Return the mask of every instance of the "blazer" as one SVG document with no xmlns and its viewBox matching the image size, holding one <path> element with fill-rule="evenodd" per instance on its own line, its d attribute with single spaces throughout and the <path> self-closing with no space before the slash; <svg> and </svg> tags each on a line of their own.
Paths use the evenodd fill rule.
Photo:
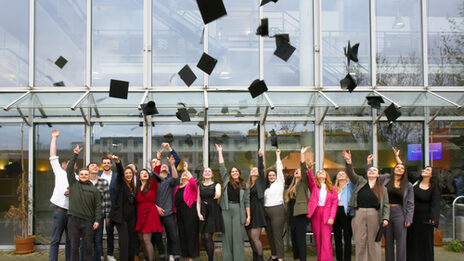
<svg viewBox="0 0 464 261">
<path fill-rule="evenodd" d="M 111 203 L 113 203 L 115 199 L 116 189 L 116 183 L 118 172 L 116 172 L 112 171 L 111 181 L 109 185 L 110 195 Z M 98 176 L 101 177 L 103 173 L 103 171 L 99 171 Z M 122 172 L 121 175 L 124 175 Z"/>
<path fill-rule="evenodd" d="M 124 177 L 122 163 L 116 163 L 117 172 L 116 179 L 114 179 L 116 184 L 115 189 L 115 196 L 113 197 L 113 201 L 109 215 L 109 217 L 112 222 L 121 223 L 128 220 L 136 218 L 136 213 L 135 190 L 135 185 L 133 184 L 133 189 L 132 193 L 123 178 Z"/>
<path fill-rule="evenodd" d="M 306 163 L 301 163 L 301 181 L 296 185 L 295 202 L 293 213 L 290 213 L 291 215 L 296 216 L 304 214 L 307 215 L 308 213 L 308 208 L 309 194 L 308 187 L 309 181 L 307 171 Z"/>
<path fill-rule="evenodd" d="M 185 188 L 183 195 L 184 202 L 189 206 L 187 207 L 191 207 L 193 203 L 197 201 L 197 184 L 194 178 L 190 178 Z M 180 185 L 176 187 L 174 191 L 174 195 L 175 195 L 180 187 Z M 176 209 L 175 204 L 173 204 L 174 212 L 176 212 Z"/>
<path fill-rule="evenodd" d="M 338 196 L 335 188 L 331 191 L 327 190 L 327 194 L 323 211 L 323 220 L 324 224 L 327 224 L 329 219 L 335 220 L 336 213 L 338 204 Z M 310 198 L 308 204 L 308 218 L 311 218 L 318 204 L 320 192 L 321 189 L 317 187 L 312 169 L 310 169 L 308 175 L 308 181 L 309 179 L 308 186 L 311 193 Z"/>
<path fill-rule="evenodd" d="M 229 203 L 227 190 L 229 181 L 229 175 L 226 168 L 224 163 L 220 163 L 220 169 L 221 177 L 223 182 L 222 197 L 220 203 L 221 208 L 224 210 L 228 210 L 229 208 Z M 246 184 L 246 189 L 240 189 L 240 220 L 242 224 L 246 224 L 246 209 L 244 208 L 248 208 L 250 207 L 249 186 L 250 185 Z"/>
</svg>

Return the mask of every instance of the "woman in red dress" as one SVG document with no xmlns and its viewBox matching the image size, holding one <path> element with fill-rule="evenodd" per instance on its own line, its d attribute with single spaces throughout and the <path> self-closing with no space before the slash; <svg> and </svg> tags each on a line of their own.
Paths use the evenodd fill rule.
<svg viewBox="0 0 464 261">
<path fill-rule="evenodd" d="M 137 193 L 136 197 L 137 209 L 137 220 L 136 229 L 140 242 L 143 247 L 146 260 L 153 261 L 154 256 L 154 250 L 151 241 L 152 233 L 162 233 L 163 229 L 160 220 L 155 203 L 156 199 L 156 194 L 158 186 L 158 182 L 150 178 L 149 172 L 145 169 L 140 171 L 140 177 L 137 186 Z"/>
</svg>

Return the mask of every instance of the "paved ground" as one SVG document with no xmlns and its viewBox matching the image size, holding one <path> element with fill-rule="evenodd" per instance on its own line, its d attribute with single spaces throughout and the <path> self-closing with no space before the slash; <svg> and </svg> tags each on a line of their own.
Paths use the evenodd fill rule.
<svg viewBox="0 0 464 261">
<path fill-rule="evenodd" d="M 34 253 L 20 256 L 14 254 L 14 251 L 0 251 L 0 261 L 37 261 L 48 260 L 48 250 L 39 250 Z M 435 260 L 440 261 L 464 261 L 464 254 L 451 252 L 442 247 L 435 247 Z M 314 246 L 308 246 L 308 260 L 310 261 L 317 260 L 314 250 Z M 221 248 L 216 246 L 215 260 L 222 260 Z M 207 257 L 205 252 L 201 250 L 201 256 L 195 260 L 203 261 L 207 261 Z M 252 260 L 250 247 L 245 247 L 246 255 L 248 260 Z M 287 251 L 285 260 L 293 260 L 292 256 L 290 251 Z M 60 252 L 60 260 L 64 260 L 64 252 L 62 249 Z M 265 250 L 265 261 L 269 256 L 269 250 Z"/>
</svg>

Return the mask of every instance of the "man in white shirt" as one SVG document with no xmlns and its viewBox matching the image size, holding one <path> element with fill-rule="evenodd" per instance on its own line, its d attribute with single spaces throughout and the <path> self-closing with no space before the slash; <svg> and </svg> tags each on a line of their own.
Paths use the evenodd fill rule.
<svg viewBox="0 0 464 261">
<path fill-rule="evenodd" d="M 69 200 L 65 193 L 68 187 L 68 182 L 67 175 L 65 170 L 67 166 L 68 162 L 59 163 L 59 158 L 56 154 L 57 148 L 56 150 L 57 139 L 60 134 L 59 130 L 52 130 L 50 149 L 50 158 L 49 158 L 55 178 L 55 185 L 52 196 L 50 200 L 56 207 L 53 214 L 52 237 L 50 244 L 49 257 L 50 261 L 58 261 L 58 253 L 60 241 L 64 231 L 66 234 L 66 243 L 65 252 L 66 260 L 70 260 L 70 249 L 71 251 L 70 241 L 68 236 L 67 223 L 68 218 L 67 213 L 69 206 Z"/>
</svg>

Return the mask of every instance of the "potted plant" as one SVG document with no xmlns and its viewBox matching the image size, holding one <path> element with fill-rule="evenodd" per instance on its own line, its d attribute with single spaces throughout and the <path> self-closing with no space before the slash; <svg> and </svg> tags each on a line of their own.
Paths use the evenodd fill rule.
<svg viewBox="0 0 464 261">
<path fill-rule="evenodd" d="M 6 167 L 9 168 L 16 174 L 20 174 L 21 176 L 17 190 L 18 200 L 18 206 L 11 205 L 5 216 L 7 220 L 6 225 L 12 224 L 14 228 L 15 234 L 14 240 L 16 247 L 15 254 L 24 254 L 31 253 L 35 251 L 34 247 L 35 235 L 28 235 L 28 224 L 29 202 L 28 198 L 29 184 L 24 172 L 23 141 L 23 124 L 21 127 L 21 156 L 20 163 L 14 162 Z M 18 227 L 20 227 L 21 234 L 19 236 L 16 232 Z"/>
</svg>

